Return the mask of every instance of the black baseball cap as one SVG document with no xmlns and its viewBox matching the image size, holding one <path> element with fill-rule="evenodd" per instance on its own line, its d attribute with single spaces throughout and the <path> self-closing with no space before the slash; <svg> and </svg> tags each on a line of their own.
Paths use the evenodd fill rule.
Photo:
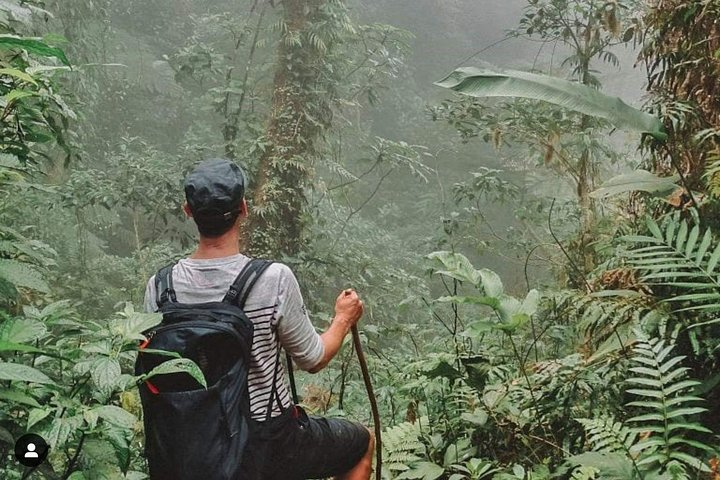
<svg viewBox="0 0 720 480">
<path fill-rule="evenodd" d="M 187 176 L 184 188 L 187 202 L 195 220 L 204 223 L 209 222 L 213 223 L 227 221 L 233 218 L 239 211 L 244 196 L 245 186 L 245 177 L 240 167 L 227 159 L 219 158 L 204 160 Z"/>
</svg>

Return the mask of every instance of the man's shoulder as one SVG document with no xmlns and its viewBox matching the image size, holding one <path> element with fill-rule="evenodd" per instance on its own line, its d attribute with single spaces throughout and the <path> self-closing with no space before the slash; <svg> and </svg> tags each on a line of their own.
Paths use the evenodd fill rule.
<svg viewBox="0 0 720 480">
<path fill-rule="evenodd" d="M 268 282 L 271 281 L 280 283 L 285 282 L 290 278 L 294 278 L 294 274 L 291 268 L 287 265 L 281 262 L 277 262 L 273 261 L 273 263 L 267 267 L 267 270 L 263 274 L 261 278 Z"/>
</svg>

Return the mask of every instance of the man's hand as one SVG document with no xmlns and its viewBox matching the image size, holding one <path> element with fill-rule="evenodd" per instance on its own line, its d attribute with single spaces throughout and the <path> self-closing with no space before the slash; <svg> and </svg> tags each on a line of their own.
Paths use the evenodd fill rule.
<svg viewBox="0 0 720 480">
<path fill-rule="evenodd" d="M 337 297 L 335 307 L 335 319 L 347 322 L 348 326 L 351 327 L 355 325 L 363 314 L 363 304 L 356 292 L 352 289 L 346 289 Z"/>
<path fill-rule="evenodd" d="M 335 313 L 332 323 L 329 329 L 321 335 L 324 348 L 324 356 L 320 363 L 308 371 L 311 373 L 315 373 L 323 369 L 337 353 L 342 345 L 344 338 L 351 329 L 358 321 L 363 313 L 363 304 L 356 292 L 352 289 L 347 289 L 340 293 L 336 300 Z"/>
</svg>

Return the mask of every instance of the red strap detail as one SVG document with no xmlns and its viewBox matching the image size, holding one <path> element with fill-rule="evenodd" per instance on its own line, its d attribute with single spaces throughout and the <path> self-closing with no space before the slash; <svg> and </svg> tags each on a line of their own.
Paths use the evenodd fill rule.
<svg viewBox="0 0 720 480">
<path fill-rule="evenodd" d="M 144 382 L 148 388 L 149 391 L 153 394 L 158 394 L 160 393 L 159 389 L 155 386 L 149 381 Z M 150 341 L 149 339 L 145 339 L 139 346 L 140 351 L 141 350 L 146 348 Z"/>
<path fill-rule="evenodd" d="M 160 393 L 159 389 L 155 386 L 149 381 L 147 381 L 145 382 L 149 390 L 152 394 L 158 394 Z"/>
</svg>

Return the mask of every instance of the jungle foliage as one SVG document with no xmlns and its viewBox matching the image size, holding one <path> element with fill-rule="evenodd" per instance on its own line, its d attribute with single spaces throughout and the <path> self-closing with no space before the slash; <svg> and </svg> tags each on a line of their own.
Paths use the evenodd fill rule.
<svg viewBox="0 0 720 480">
<path fill-rule="evenodd" d="M 383 474 L 385 479 L 606 480 L 717 479 L 720 423 L 720 234 L 717 220 L 718 126 L 718 1 L 530 0 L 512 37 L 558 43 L 569 56 L 544 74 L 485 68 L 459 70 L 442 84 L 458 91 L 406 121 L 429 140 L 457 132 L 460 142 L 489 142 L 502 165 L 476 165 L 447 188 L 439 172 L 435 147 L 377 134 L 372 113 L 381 105 L 415 101 L 407 72 L 412 34 L 389 25 L 361 22 L 361 3 L 348 0 L 174 2 L 179 14 L 167 16 L 161 0 L 94 0 L 0 1 L 0 477 L 11 479 L 146 479 L 141 413 L 132 367 L 142 332 L 159 321 L 158 315 L 141 313 L 145 281 L 158 267 L 189 252 L 196 232 L 181 216 L 181 180 L 198 159 L 226 154 L 249 172 L 254 217 L 243 232 L 246 248 L 290 264 L 298 276 L 316 326 L 325 328 L 337 289 L 353 285 L 367 305 L 361 328 L 383 422 Z M 330 366 L 315 376 L 299 375 L 302 403 L 312 412 L 372 421 L 350 341 Z M 650 102 L 643 113 L 619 102 L 609 106 L 596 72 L 619 64 L 614 48 L 634 46 L 648 66 Z M 34 472 L 21 469 L 13 459 L 13 440 L 25 432 L 40 432 L 51 444 L 50 460 Z M 482 264 L 490 257 L 523 265 L 524 282 L 512 283 Z M 186 371 L 204 382 L 196 364 L 173 357 L 149 375 Z M 609 137 L 617 125 L 650 134 L 633 136 L 630 155 Z M 487 206 L 507 206 L 513 218 L 500 223 Z M 518 99 L 487 101 L 488 93 Z"/>
</svg>

